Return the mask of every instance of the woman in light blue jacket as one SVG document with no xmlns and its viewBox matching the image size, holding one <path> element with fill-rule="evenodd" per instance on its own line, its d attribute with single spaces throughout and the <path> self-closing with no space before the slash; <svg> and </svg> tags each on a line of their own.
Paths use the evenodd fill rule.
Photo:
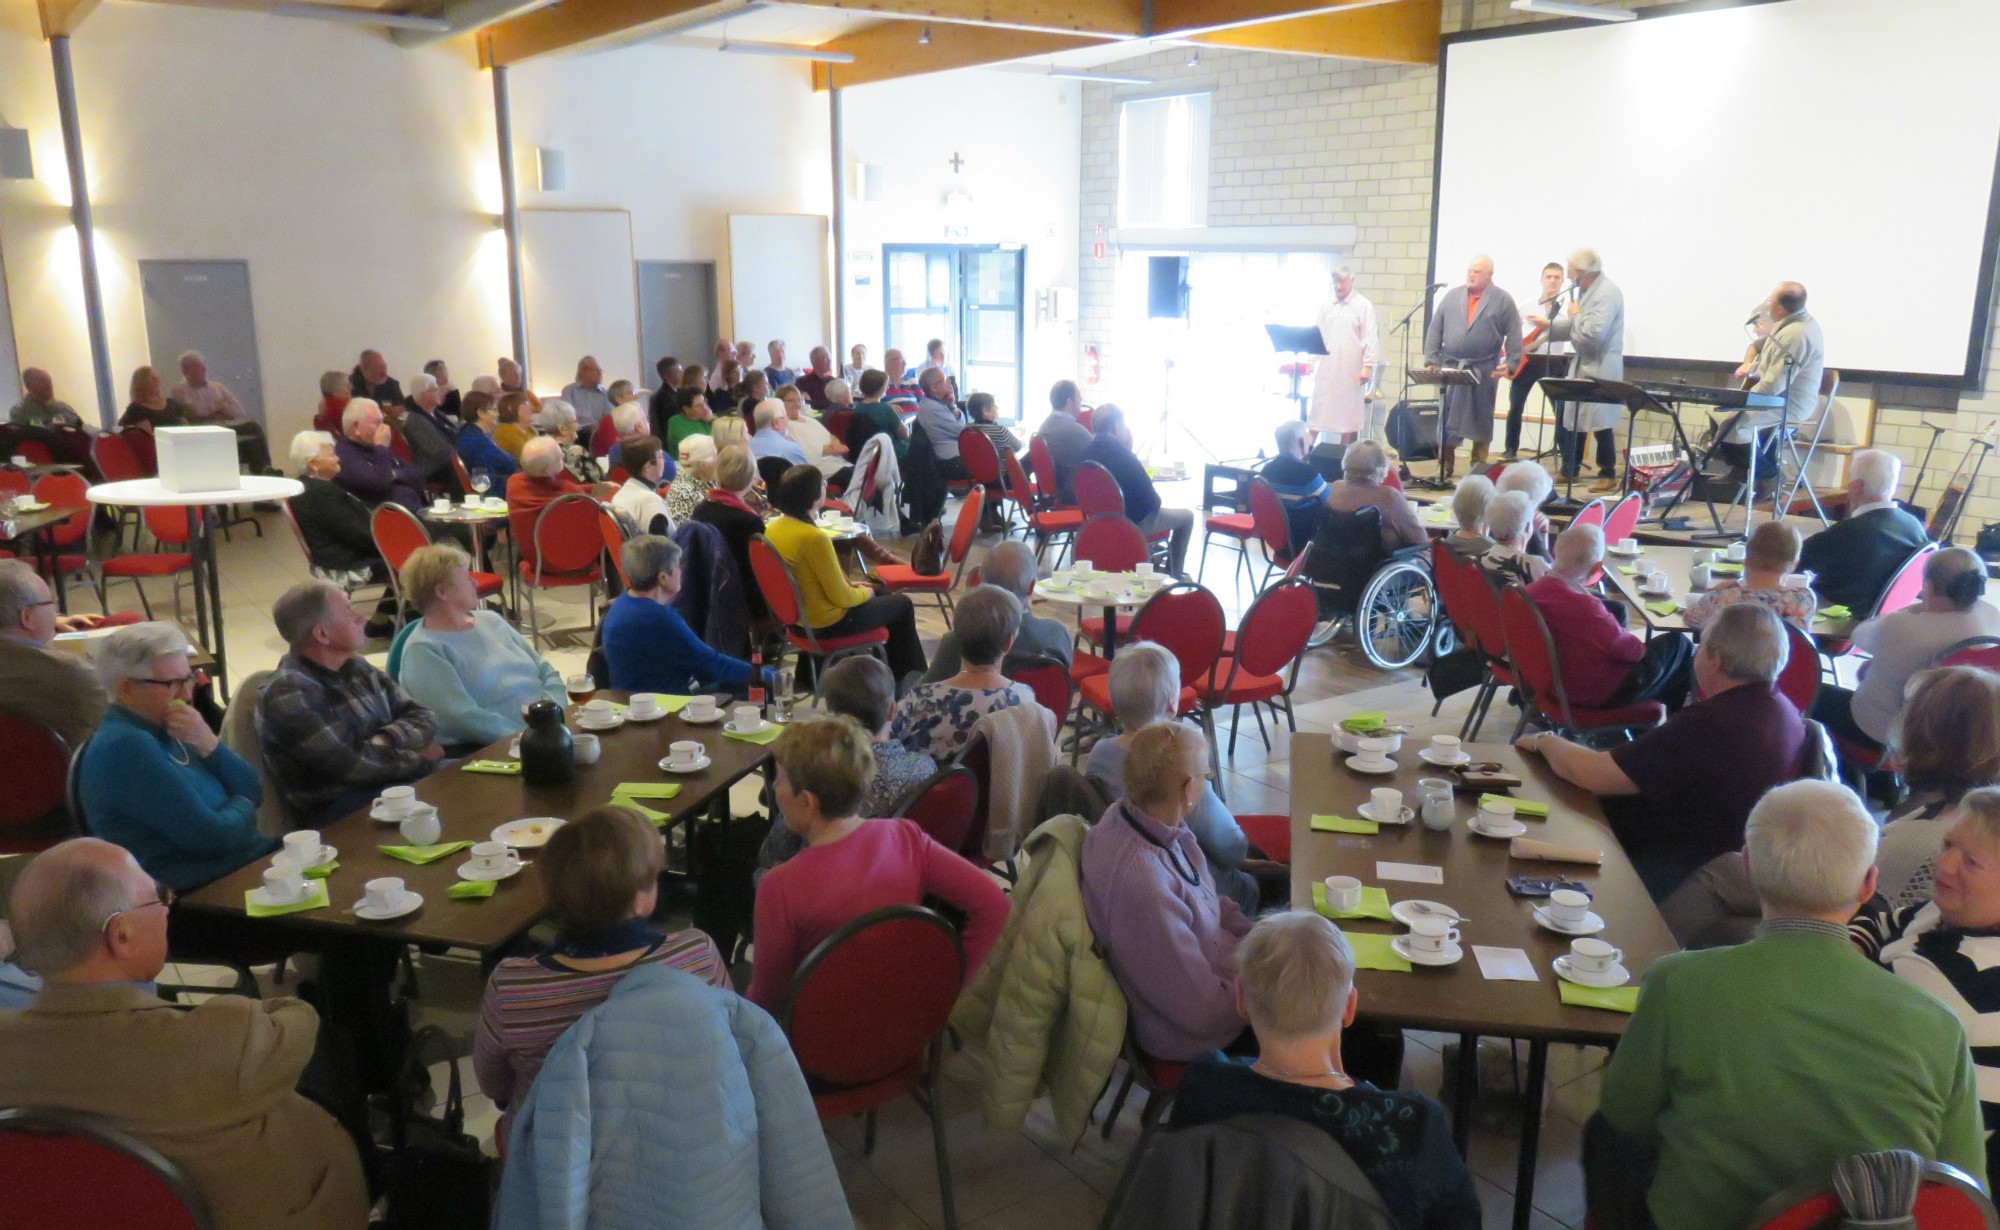
<svg viewBox="0 0 2000 1230">
<path fill-rule="evenodd" d="M 413 552 L 398 577 L 406 600 L 422 612 L 422 622 L 410 632 L 401 651 L 399 681 L 412 698 L 436 714 L 438 740 L 448 748 L 471 749 L 493 742 L 523 727 L 523 707 L 537 700 L 565 701 L 564 683 L 557 671 L 497 612 L 482 610 L 469 571 L 470 558 L 456 547 L 432 545 Z"/>
</svg>

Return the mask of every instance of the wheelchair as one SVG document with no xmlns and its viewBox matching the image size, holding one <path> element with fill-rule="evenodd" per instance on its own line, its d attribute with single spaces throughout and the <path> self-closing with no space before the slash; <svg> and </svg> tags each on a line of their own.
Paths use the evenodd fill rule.
<svg viewBox="0 0 2000 1230">
<path fill-rule="evenodd" d="M 1327 645 L 1346 626 L 1369 662 L 1381 670 L 1403 669 L 1419 661 L 1429 651 L 1440 657 L 1454 649 L 1454 632 L 1441 607 L 1431 572 L 1427 544 L 1388 551 L 1382 547 L 1379 509 L 1368 508 L 1355 512 L 1325 512 L 1314 534 L 1304 573 L 1315 588 L 1320 618 L 1308 647 Z"/>
</svg>

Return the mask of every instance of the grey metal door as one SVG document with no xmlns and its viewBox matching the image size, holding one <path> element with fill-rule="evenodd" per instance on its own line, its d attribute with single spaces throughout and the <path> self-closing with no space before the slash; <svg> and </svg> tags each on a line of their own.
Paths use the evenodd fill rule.
<svg viewBox="0 0 2000 1230">
<path fill-rule="evenodd" d="M 662 357 L 672 355 L 685 364 L 706 363 L 718 336 L 715 262 L 637 260 L 641 353 L 645 382 L 655 379 L 654 364 Z"/>
<path fill-rule="evenodd" d="M 251 419 L 264 423 L 265 412 L 247 261 L 143 260 L 139 261 L 150 361 L 169 390 L 179 381 L 178 356 L 190 350 L 199 351 L 207 361 L 210 379 L 222 383 L 236 396 Z"/>
</svg>

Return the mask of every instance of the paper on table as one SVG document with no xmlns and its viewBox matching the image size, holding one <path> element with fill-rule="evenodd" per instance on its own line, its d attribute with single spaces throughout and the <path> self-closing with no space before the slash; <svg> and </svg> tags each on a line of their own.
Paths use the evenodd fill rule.
<svg viewBox="0 0 2000 1230">
<path fill-rule="evenodd" d="M 1539 981 L 1539 977 L 1531 960 L 1525 950 L 1519 949 L 1473 945 L 1472 950 L 1479 964 L 1482 975 L 1489 980 Z"/>
<path fill-rule="evenodd" d="M 476 899 L 492 897 L 497 889 L 497 882 L 491 880 L 467 882 L 463 881 L 451 885 L 446 892 L 449 897 L 455 899 Z"/>
<path fill-rule="evenodd" d="M 1627 575 L 1636 575 L 1639 568 L 1635 565 L 1617 565 L 1616 570 L 1621 573 Z"/>
<path fill-rule="evenodd" d="M 383 854 L 404 861 L 420 865 L 436 861 L 451 854 L 471 847 L 474 843 L 468 839 L 422 846 L 386 845 L 378 847 Z"/>
<path fill-rule="evenodd" d="M 613 796 L 612 803 L 638 812 L 657 827 L 663 827 L 672 818 L 670 813 L 657 810 L 646 806 L 635 799 L 624 796 Z"/>
<path fill-rule="evenodd" d="M 1326 815 L 1313 815 L 1310 821 L 1311 830 L 1316 832 L 1343 833 L 1370 835 L 1378 834 L 1381 826 L 1374 821 Z"/>
<path fill-rule="evenodd" d="M 1408 960 L 1395 952 L 1391 945 L 1392 937 L 1387 935 L 1361 932 L 1348 932 L 1346 937 L 1357 968 L 1409 973 L 1413 967 Z"/>
<path fill-rule="evenodd" d="M 1312 886 L 1313 905 L 1316 911 L 1325 917 L 1336 920 L 1357 919 L 1375 919 L 1383 921 L 1394 921 L 1386 890 L 1377 886 L 1366 886 L 1362 889 L 1360 906 L 1352 912 L 1337 912 L 1328 906 L 1326 885 L 1322 882 L 1315 882 Z"/>
<path fill-rule="evenodd" d="M 682 791 L 682 784 L 675 783 L 622 782 L 614 787 L 612 793 L 614 798 L 643 799 L 672 799 Z"/>
<path fill-rule="evenodd" d="M 245 916 L 256 918 L 280 916 L 325 907 L 329 904 L 327 883 L 323 880 L 311 880 L 308 895 L 300 901 L 282 905 L 266 905 L 255 902 L 250 895 L 254 890 L 246 890 L 245 903 Z"/>
<path fill-rule="evenodd" d="M 1478 801 L 1481 806 L 1494 801 L 1510 803 L 1517 816 L 1536 817 L 1548 817 L 1550 809 L 1548 804 L 1537 801 L 1520 799 L 1492 793 L 1483 793 Z"/>
<path fill-rule="evenodd" d="M 747 734 L 734 731 L 724 727 L 723 734 L 729 738 L 760 745 L 768 745 L 781 737 L 785 729 L 784 724 L 770 723 L 763 729 L 755 733 Z"/>
<path fill-rule="evenodd" d="M 1589 1007 L 1628 1013 L 1636 1012 L 1641 986 L 1634 984 L 1613 988 L 1590 988 L 1558 978 L 1560 1000 L 1565 1005 Z"/>
<path fill-rule="evenodd" d="M 1680 609 L 1680 604 L 1675 600 L 1669 599 L 1645 603 L 1645 610 L 1659 616 L 1665 616 L 1673 614 Z"/>
<path fill-rule="evenodd" d="M 522 771 L 520 763 L 516 761 L 484 760 L 466 761 L 460 769 L 467 772 L 509 775 L 519 775 Z"/>
<path fill-rule="evenodd" d="M 1837 604 L 1820 608 L 1817 613 L 1817 618 L 1823 620 L 1844 620 L 1852 617 L 1851 611 L 1847 606 Z"/>
<path fill-rule="evenodd" d="M 1376 866 L 1377 878 L 1385 880 L 1398 880 L 1430 884 L 1442 884 L 1445 880 L 1440 866 L 1378 861 Z"/>
</svg>

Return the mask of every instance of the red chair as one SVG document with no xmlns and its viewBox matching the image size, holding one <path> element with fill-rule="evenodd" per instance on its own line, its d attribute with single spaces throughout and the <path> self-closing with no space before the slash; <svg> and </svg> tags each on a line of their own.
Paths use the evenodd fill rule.
<svg viewBox="0 0 2000 1230">
<path fill-rule="evenodd" d="M 1237 564 L 1232 570 L 1232 578 L 1245 567 L 1247 559 L 1247 542 L 1256 536 L 1256 526 L 1253 512 L 1208 513 L 1204 518 L 1202 554 L 1197 570 L 1197 580 L 1205 581 L 1206 555 L 1212 541 L 1219 536 L 1229 540 L 1231 544 L 1226 548 L 1238 554 Z"/>
<path fill-rule="evenodd" d="M 873 565 L 872 574 L 884 584 L 887 592 L 929 596 L 934 599 L 949 628 L 954 609 L 951 593 L 963 579 L 971 546 L 978 529 L 986 498 L 986 489 L 976 485 L 967 492 L 956 517 L 949 543 L 945 571 L 935 575 L 918 574 L 909 564 Z"/>
<path fill-rule="evenodd" d="M 1808 634 L 1788 621 L 1781 621 L 1789 643 L 1787 661 L 1776 682 L 1777 691 L 1791 702 L 1801 715 L 1809 717 L 1821 683 L 1816 647 Z M 1705 699 L 1697 680 L 1693 689 L 1694 699 Z M 2000 645 L 2000 638 L 1980 638 L 1992 641 L 1996 645 Z"/>
<path fill-rule="evenodd" d="M 835 442 L 845 445 L 848 431 L 856 412 L 851 409 L 825 411 L 822 417 L 821 424 Z"/>
<path fill-rule="evenodd" d="M 1096 462 L 1086 461 L 1079 466 L 1074 479 L 1078 508 L 1086 522 L 1100 516 L 1112 515 L 1125 516 L 1125 504 L 1122 491 L 1108 469 Z"/>
<path fill-rule="evenodd" d="M 1499 596 L 1500 622 L 1508 656 L 1515 669 L 1525 706 L 1512 738 L 1517 738 L 1537 716 L 1559 733 L 1575 737 L 1602 731 L 1649 729 L 1665 721 L 1665 706 L 1656 700 L 1606 708 L 1572 705 L 1563 686 L 1554 641 L 1539 610 L 1520 587 L 1509 587 Z"/>
<path fill-rule="evenodd" d="M 845 925 L 813 950 L 793 977 L 786 1003 L 777 1014 L 822 1120 L 866 1114 L 864 1153 L 873 1153 L 876 1109 L 906 1094 L 914 1096 L 931 1122 L 945 1228 L 956 1230 L 957 1223 L 939 1088 L 941 1045 L 952 1008 L 965 980 L 965 956 L 957 930 L 936 912 L 914 905 L 896 905 L 870 912 Z"/>
<path fill-rule="evenodd" d="M 0 793 L 0 853 L 31 853 L 45 849 L 82 832 L 67 808 L 67 777 L 71 751 L 59 734 L 17 714 L 0 712 L 0 745 L 7 749 L 8 787 Z"/>
<path fill-rule="evenodd" d="M 813 696 L 818 696 L 818 680 L 824 668 L 844 657 L 859 652 L 886 659 L 887 629 L 878 629 L 836 637 L 823 637 L 804 620 L 803 605 L 792 569 L 766 537 L 758 534 L 750 542 L 750 558 L 755 579 L 773 617 L 783 626 L 787 643 L 797 652 L 815 663 Z"/>
<path fill-rule="evenodd" d="M 605 481 L 615 487 L 623 485 L 631 476 L 629 470 L 621 465 L 613 465 L 607 471 Z"/>
<path fill-rule="evenodd" d="M 1273 709 L 1274 723 L 1281 707 L 1289 730 L 1296 732 L 1296 722 L 1291 701 L 1303 656 L 1317 619 L 1316 602 L 1311 583 L 1295 579 L 1272 587 L 1260 594 L 1245 613 L 1237 635 L 1238 654 L 1219 658 L 1211 669 L 1196 682 L 1201 704 L 1208 713 L 1227 705 L 1232 709 L 1229 753 L 1233 757 L 1242 706 L 1249 703 L 1268 751 L 1271 744 L 1256 705 L 1265 703 Z"/>
<path fill-rule="evenodd" d="M 1915 551 L 1900 565 L 1874 606 L 1868 611 L 1857 613 L 1857 624 L 1880 615 L 1894 612 L 1915 604 L 1919 599 L 1923 584 L 1923 570 L 1929 558 L 1937 549 L 1936 543 L 1927 543 Z M 1851 640 L 1839 637 L 1816 637 L 1819 651 L 1829 658 L 1841 656 L 1852 650 Z"/>
<path fill-rule="evenodd" d="M 990 498 L 1004 494 L 1004 473 L 997 450 L 991 438 L 971 425 L 960 430 L 958 438 L 959 456 L 971 483 L 976 487 L 984 489 Z"/>
<path fill-rule="evenodd" d="M 1200 704 L 1199 684 L 1209 677 L 1220 659 L 1227 621 L 1215 594 L 1192 582 L 1179 582 L 1153 594 L 1132 620 L 1127 640 L 1156 642 L 1176 657 L 1183 682 L 1178 714 L 1197 716 L 1210 744 L 1212 762 L 1217 761 L 1212 713 Z M 1082 679 L 1073 723 L 1081 732 L 1086 708 L 1114 720 L 1107 671 Z"/>
<path fill-rule="evenodd" d="M 42 466 L 54 464 L 56 460 L 54 452 L 45 441 L 30 439 L 17 439 L 12 446 L 10 455 L 15 455 L 25 458 L 33 465 Z"/>
<path fill-rule="evenodd" d="M 210 1230 L 214 1223 L 204 1197 L 185 1173 L 149 1146 L 93 1116 L 72 1111 L 32 1107 L 0 1110 L 0 1190 L 7 1192 L 8 1224 L 26 1227 L 62 1227 L 66 1230 Z"/>
<path fill-rule="evenodd" d="M 1643 512 L 1643 499 L 1636 491 L 1625 496 L 1606 514 L 1603 524 L 1604 533 L 1607 544 L 1614 544 L 1623 539 L 1633 535 Z"/>
<path fill-rule="evenodd" d="M 984 852 L 989 825 L 989 806 L 992 795 L 992 748 L 985 732 L 975 730 L 952 762 L 953 766 L 963 768 L 972 774 L 978 789 L 972 827 L 965 840 L 965 849 L 970 852 L 967 856 L 977 862 L 984 862 Z M 1011 882 L 1015 880 L 1011 855 L 1002 868 L 1002 874 Z"/>
<path fill-rule="evenodd" d="M 1467 641 L 1479 650 L 1487 672 L 1459 734 L 1462 739 L 1476 739 L 1494 699 L 1502 688 L 1519 688 L 1520 680 L 1510 659 L 1500 616 L 1499 591 L 1491 577 L 1475 566 L 1467 565 L 1458 574 L 1460 581 L 1458 589 L 1470 636 Z"/>
<path fill-rule="evenodd" d="M 1045 440 L 1038 435 L 1030 437 L 1028 466 L 1031 477 L 1035 510 L 1029 518 L 1030 526 L 1035 535 L 1037 560 L 1047 545 L 1060 539 L 1072 539 L 1086 518 L 1079 507 L 1062 504 L 1059 497 L 1053 459 Z"/>
<path fill-rule="evenodd" d="M 31 485 L 29 477 L 25 472 L 9 468 L 0 470 L 0 497 L 11 496 L 28 496 L 31 492 Z"/>
<path fill-rule="evenodd" d="M 1933 661 L 1932 666 L 1969 666 L 2000 673 L 2000 637 L 1980 636 L 1962 641 L 1948 648 Z"/>
<path fill-rule="evenodd" d="M 146 505 L 139 510 L 146 528 L 161 550 L 150 552 L 135 551 L 98 561 L 95 566 L 100 607 L 108 612 L 108 586 L 110 581 L 121 579 L 133 582 L 147 619 L 152 619 L 152 610 L 142 582 L 143 578 L 173 577 L 171 594 L 177 623 L 182 617 L 181 590 L 183 582 L 193 582 L 190 527 L 186 508 Z"/>
<path fill-rule="evenodd" d="M 537 642 L 543 639 L 535 598 L 537 590 L 583 586 L 587 587 L 588 628 L 596 625 L 598 587 L 606 581 L 602 561 L 603 542 L 597 522 L 600 506 L 587 494 L 573 493 L 562 495 L 544 507 L 536 519 L 534 532 L 535 560 L 533 564 L 519 563 L 521 579 L 527 586 L 531 635 Z"/>
<path fill-rule="evenodd" d="M 1088 522 L 1075 535 L 1072 553 L 1075 561 L 1108 572 L 1127 572 L 1151 558 L 1145 537 L 1135 525 L 1121 515 L 1105 515 Z M 1092 643 L 1105 646 L 1107 626 L 1102 616 L 1080 615 L 1078 623 L 1079 643 Z M 1078 678 L 1090 673 L 1100 673 L 1107 663 L 1084 654 L 1076 663 Z"/>
<path fill-rule="evenodd" d="M 1011 452 L 997 450 L 1003 471 L 1003 480 L 996 493 L 1003 505 L 1012 504 L 1015 511 L 1019 512 L 1031 531 L 1035 528 L 1036 509 L 1033 488 L 1018 456 Z M 1003 507 L 1002 510 L 1011 526 L 1012 514 Z M 1080 512 L 1075 518 L 1080 524 Z"/>
<path fill-rule="evenodd" d="M 59 471 L 47 473 L 33 483 L 32 498 L 55 507 L 78 506 L 81 511 L 45 528 L 42 533 L 48 535 L 55 552 L 57 570 L 64 576 L 88 573 L 90 563 L 87 554 L 65 550 L 85 542 L 93 514 L 87 495 L 89 484 L 82 476 L 71 472 Z M 35 559 L 36 566 L 46 574 L 46 565 L 38 553 Z"/>
<path fill-rule="evenodd" d="M 135 450 L 126 433 L 103 432 L 93 437 L 91 448 L 92 456 L 103 479 L 110 482 L 137 480 L 149 477 L 152 473 Z M 113 510 L 117 515 L 121 537 L 127 524 L 132 525 L 134 548 L 138 546 L 139 509 L 129 506 L 115 506 Z M 144 431 L 132 433 L 145 437 Z"/>
<path fill-rule="evenodd" d="M 618 576 L 622 589 L 630 590 L 631 586 L 622 561 L 622 553 L 626 541 L 623 528 L 611 510 L 600 505 L 598 523 L 605 553 Z"/>
<path fill-rule="evenodd" d="M 1002 662 L 1002 673 L 1012 681 L 1023 683 L 1034 692 L 1037 702 L 1057 717 L 1059 723 L 1066 720 L 1073 700 L 1074 686 L 1071 668 L 1054 658 L 1043 655 L 1032 655 L 1019 658 L 1008 658 Z"/>
<path fill-rule="evenodd" d="M 389 572 L 391 586 L 397 595 L 399 613 L 405 601 L 400 589 L 400 574 L 413 551 L 433 544 L 428 529 L 418 517 L 403 506 L 392 501 L 385 501 L 371 513 L 371 536 Z M 474 584 L 477 595 L 482 600 L 496 596 L 503 591 L 506 581 L 500 574 L 471 570 L 469 574 Z"/>
<path fill-rule="evenodd" d="M 943 768 L 926 781 L 911 789 L 897 804 L 894 815 L 911 820 L 936 842 L 957 854 L 976 859 L 980 853 L 968 847 L 968 839 L 972 836 L 979 805 L 979 785 L 971 769 L 952 764 Z"/>
<path fill-rule="evenodd" d="M 1570 523 L 1571 527 L 1582 525 L 1596 525 L 1601 528 L 1605 526 L 1607 518 L 1607 508 L 1602 498 L 1592 500 L 1577 513 Z"/>
<path fill-rule="evenodd" d="M 1122 1208 L 1151 1137 L 1159 1128 L 1186 1073 L 1188 1064 L 1161 1060 L 1148 1054 L 1138 1045 L 1128 1018 L 1122 1057 L 1126 1072 L 1106 1118 L 1101 1136 L 1108 1140 L 1132 1088 L 1136 1085 L 1147 1094 L 1147 1101 L 1140 1113 L 1140 1136 L 1120 1174 L 1107 1208 L 1114 1211 Z"/>
<path fill-rule="evenodd" d="M 1950 1165 L 1926 1160 L 1912 1213 L 1916 1230 L 2000 1230 L 2000 1213 L 1974 1180 Z M 1813 1230 L 1842 1224 L 1842 1203 L 1827 1181 L 1809 1181 L 1777 1194 L 1759 1206 L 1748 1223 L 1749 1230 Z"/>
<path fill-rule="evenodd" d="M 592 432 L 590 442 L 590 451 L 593 458 L 601 459 L 606 456 L 618 439 L 617 431 L 608 412 L 599 421 Z"/>
<path fill-rule="evenodd" d="M 1236 819 L 1251 845 L 1275 863 L 1289 864 L 1291 851 L 1290 820 L 1289 815 L 1238 815 Z"/>
</svg>

